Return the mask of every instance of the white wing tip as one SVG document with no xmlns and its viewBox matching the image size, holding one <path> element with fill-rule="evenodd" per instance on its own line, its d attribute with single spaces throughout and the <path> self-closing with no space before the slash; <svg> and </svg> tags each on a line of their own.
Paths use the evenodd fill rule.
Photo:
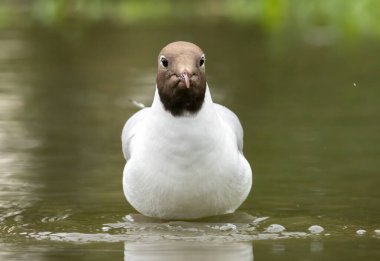
<svg viewBox="0 0 380 261">
<path fill-rule="evenodd" d="M 139 108 L 142 109 L 146 107 L 144 104 L 131 99 L 128 99 L 129 101 Z"/>
</svg>

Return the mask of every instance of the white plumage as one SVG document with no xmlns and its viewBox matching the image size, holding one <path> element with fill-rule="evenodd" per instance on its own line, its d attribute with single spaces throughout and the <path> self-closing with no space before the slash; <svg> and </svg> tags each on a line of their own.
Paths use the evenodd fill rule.
<svg viewBox="0 0 380 261">
<path fill-rule="evenodd" d="M 144 215 L 166 219 L 192 219 L 215 215 L 225 214 L 234 212 L 246 198 L 251 188 L 252 176 L 250 165 L 243 155 L 243 131 L 240 123 L 236 115 L 226 107 L 213 103 L 208 86 L 202 108 L 197 113 L 175 117 L 165 109 L 156 90 L 152 106 L 142 109 L 131 117 L 126 123 L 122 133 L 122 140 L 123 152 L 127 162 L 124 169 L 123 178 L 123 187 L 126 198 L 134 208 Z"/>
</svg>

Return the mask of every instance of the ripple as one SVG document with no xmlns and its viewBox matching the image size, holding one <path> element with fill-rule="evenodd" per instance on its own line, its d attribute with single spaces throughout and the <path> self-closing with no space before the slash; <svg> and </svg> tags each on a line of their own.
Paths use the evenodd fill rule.
<svg viewBox="0 0 380 261">
<path fill-rule="evenodd" d="M 378 237 L 380 233 L 379 229 L 373 229 L 371 234 L 366 232 L 368 231 L 363 229 L 355 230 L 350 232 L 347 226 L 342 226 L 341 231 L 335 230 L 325 232 L 324 228 L 318 225 L 306 226 L 304 231 L 289 231 L 283 225 L 274 223 L 269 225 L 263 226 L 271 219 L 268 217 L 254 217 L 246 213 L 240 212 L 233 214 L 194 221 L 168 221 L 146 217 L 140 214 L 130 214 L 123 217 L 120 222 L 112 223 L 105 223 L 96 228 L 92 228 L 89 232 L 51 231 L 30 232 L 31 226 L 26 231 L 20 227 L 17 228 L 9 226 L 3 228 L 10 233 L 17 234 L 24 237 L 39 240 L 47 240 L 80 243 L 105 242 L 120 242 L 153 243 L 163 241 L 202 242 L 217 242 L 221 243 L 228 242 L 247 242 L 259 240 L 269 240 L 299 238 L 306 238 L 310 237 L 315 239 L 314 235 L 333 236 L 343 235 L 348 236 L 353 235 Z M 72 213 L 64 213 L 51 217 L 46 217 L 41 220 L 41 223 L 47 223 L 54 222 L 66 219 L 72 215 Z M 15 218 L 22 214 L 15 212 L 13 216 Z"/>
<path fill-rule="evenodd" d="M 227 216 L 212 218 L 195 222 L 179 221 L 166 221 L 150 218 L 137 214 L 131 214 L 124 217 L 122 222 L 103 224 L 98 233 L 56 232 L 48 232 L 30 233 L 25 236 L 41 240 L 65 241 L 82 243 L 99 242 L 148 242 L 167 241 L 204 242 L 243 242 L 257 240 L 296 238 L 306 237 L 310 234 L 303 232 L 284 232 L 285 228 L 282 225 L 268 226 L 274 228 L 284 228 L 282 229 L 267 229 L 263 231 L 259 231 L 259 225 L 269 217 L 259 218 L 253 217 L 245 213 L 237 213 Z"/>
<path fill-rule="evenodd" d="M 65 214 L 63 215 L 56 216 L 50 217 L 45 217 L 41 219 L 42 224 L 43 223 L 54 222 L 63 220 L 71 216 L 71 214 Z"/>
</svg>

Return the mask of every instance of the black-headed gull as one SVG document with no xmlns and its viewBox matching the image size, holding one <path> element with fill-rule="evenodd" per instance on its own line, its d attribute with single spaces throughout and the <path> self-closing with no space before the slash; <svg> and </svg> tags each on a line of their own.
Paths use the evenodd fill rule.
<svg viewBox="0 0 380 261">
<path fill-rule="evenodd" d="M 122 134 L 122 142 L 123 152 L 127 162 L 124 169 L 123 178 L 123 187 L 125 196 L 131 205 L 138 211 L 147 216 L 165 219 L 193 219 L 216 215 L 231 213 L 237 209 L 247 197 L 250 191 L 252 182 L 252 172 L 249 164 L 243 154 L 243 130 L 237 116 L 227 108 L 221 105 L 213 103 L 206 80 L 205 69 L 205 55 L 199 47 L 189 42 L 173 42 L 162 49 L 158 57 L 158 69 L 154 99 L 151 107 L 144 108 L 133 115 L 125 124 Z"/>
</svg>

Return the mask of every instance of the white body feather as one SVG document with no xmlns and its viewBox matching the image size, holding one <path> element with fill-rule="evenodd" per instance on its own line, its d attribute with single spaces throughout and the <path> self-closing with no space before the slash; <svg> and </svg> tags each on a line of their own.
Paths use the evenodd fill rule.
<svg viewBox="0 0 380 261">
<path fill-rule="evenodd" d="M 173 116 L 165 110 L 156 91 L 152 107 L 143 109 L 131 117 L 127 122 L 123 130 L 122 137 L 123 152 L 127 161 L 124 169 L 123 178 L 124 194 L 131 205 L 144 215 L 166 219 L 191 219 L 230 213 L 236 210 L 246 198 L 251 188 L 252 176 L 250 165 L 242 154 L 243 140 L 243 132 L 239 121 L 235 114 L 226 108 L 212 102 L 208 87 L 207 88 L 205 100 L 201 109 L 197 114 L 178 117 Z"/>
</svg>

